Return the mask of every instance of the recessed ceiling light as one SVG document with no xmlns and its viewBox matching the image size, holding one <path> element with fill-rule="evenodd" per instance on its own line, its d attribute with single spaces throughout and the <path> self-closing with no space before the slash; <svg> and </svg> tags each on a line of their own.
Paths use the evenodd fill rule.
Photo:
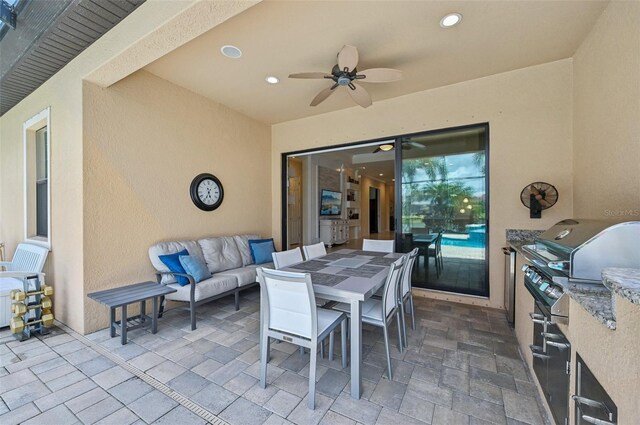
<svg viewBox="0 0 640 425">
<path fill-rule="evenodd" d="M 442 18 L 440 22 L 440 26 L 443 28 L 447 28 L 452 27 L 458 24 L 462 19 L 462 15 L 459 13 L 451 13 L 446 15 Z"/>
<path fill-rule="evenodd" d="M 265 79 L 267 83 L 271 84 L 275 84 L 279 83 L 280 80 L 277 77 L 273 76 L 267 76 Z"/>
<path fill-rule="evenodd" d="M 380 173 L 379 176 L 383 176 L 383 173 Z"/>
<path fill-rule="evenodd" d="M 232 45 L 223 45 L 220 50 L 222 54 L 226 57 L 234 59 L 241 58 L 242 54 L 241 50 L 237 47 Z"/>
</svg>

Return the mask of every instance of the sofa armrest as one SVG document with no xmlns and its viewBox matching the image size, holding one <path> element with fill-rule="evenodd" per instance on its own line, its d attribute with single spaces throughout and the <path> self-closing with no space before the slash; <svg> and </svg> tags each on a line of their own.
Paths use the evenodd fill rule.
<svg viewBox="0 0 640 425">
<path fill-rule="evenodd" d="M 190 299 L 192 303 L 195 302 L 195 287 L 196 283 L 193 277 L 187 273 L 167 272 L 156 272 L 156 279 L 159 284 L 163 284 L 161 282 L 162 276 L 168 275 L 177 276 L 181 276 L 186 278 L 189 280 L 190 290 Z"/>
</svg>

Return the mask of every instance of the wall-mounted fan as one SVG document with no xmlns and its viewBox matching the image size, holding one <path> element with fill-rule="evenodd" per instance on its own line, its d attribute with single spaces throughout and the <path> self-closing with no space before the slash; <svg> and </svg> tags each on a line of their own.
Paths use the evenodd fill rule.
<svg viewBox="0 0 640 425">
<path fill-rule="evenodd" d="M 552 207 L 558 201 L 558 190 L 552 185 L 545 182 L 535 182 L 526 186 L 522 191 L 520 195 L 521 203 L 530 210 L 530 218 L 541 218 L 541 214 L 542 210 Z"/>
<path fill-rule="evenodd" d="M 380 83 L 396 81 L 402 79 L 402 72 L 398 70 L 386 68 L 375 68 L 359 71 L 356 69 L 359 59 L 359 55 L 357 49 L 353 46 L 345 45 L 338 54 L 338 63 L 332 69 L 331 73 L 321 72 L 309 72 L 290 74 L 288 78 L 307 79 L 327 79 L 332 80 L 333 84 L 320 92 L 316 96 L 311 102 L 310 106 L 316 106 L 326 99 L 340 86 L 349 87 L 348 91 L 351 97 L 356 103 L 365 108 L 371 105 L 372 101 L 368 92 L 360 85 L 355 81 L 370 83 Z"/>
</svg>

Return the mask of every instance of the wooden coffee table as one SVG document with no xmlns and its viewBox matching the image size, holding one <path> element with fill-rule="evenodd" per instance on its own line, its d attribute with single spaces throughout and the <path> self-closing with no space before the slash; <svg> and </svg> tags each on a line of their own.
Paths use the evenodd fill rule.
<svg viewBox="0 0 640 425">
<path fill-rule="evenodd" d="M 92 293 L 88 294 L 88 297 L 109 307 L 110 311 L 110 333 L 111 337 L 116 337 L 116 329 L 120 329 L 121 339 L 122 345 L 127 344 L 127 331 L 149 326 L 149 322 L 151 322 L 152 333 L 157 333 L 158 304 L 158 298 L 177 291 L 176 289 L 150 281 L 130 285 Z M 140 302 L 140 314 L 129 318 L 127 316 L 127 306 L 139 302 Z M 146 316 L 146 301 L 152 298 L 153 306 L 152 317 Z M 116 322 L 116 308 L 121 307 L 121 320 Z M 134 325 L 129 325 L 130 321 Z"/>
</svg>

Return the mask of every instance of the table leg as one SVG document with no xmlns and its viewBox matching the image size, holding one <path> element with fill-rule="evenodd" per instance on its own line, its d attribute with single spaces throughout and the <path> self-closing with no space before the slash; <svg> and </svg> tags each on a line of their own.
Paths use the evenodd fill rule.
<svg viewBox="0 0 640 425">
<path fill-rule="evenodd" d="M 355 301 L 351 301 L 351 315 L 350 319 L 351 323 L 350 329 L 351 345 L 351 397 L 354 399 L 359 399 L 361 394 L 361 376 L 362 338 L 362 325 L 361 308 L 362 302 L 353 300 Z"/>
<path fill-rule="evenodd" d="M 153 302 L 152 323 L 152 332 L 153 334 L 157 333 L 157 329 L 158 311 L 158 297 L 156 296 L 157 297 L 153 297 Z"/>
<path fill-rule="evenodd" d="M 121 344 L 126 346 L 127 342 L 127 306 L 126 304 L 121 307 Z"/>
<path fill-rule="evenodd" d="M 110 336 L 115 338 L 116 334 L 115 330 L 116 322 L 116 309 L 112 307 L 111 309 L 110 307 Z"/>
<path fill-rule="evenodd" d="M 146 300 L 144 300 L 140 302 L 140 315 L 141 323 L 143 323 L 148 326 L 147 322 L 146 311 Z"/>
</svg>

